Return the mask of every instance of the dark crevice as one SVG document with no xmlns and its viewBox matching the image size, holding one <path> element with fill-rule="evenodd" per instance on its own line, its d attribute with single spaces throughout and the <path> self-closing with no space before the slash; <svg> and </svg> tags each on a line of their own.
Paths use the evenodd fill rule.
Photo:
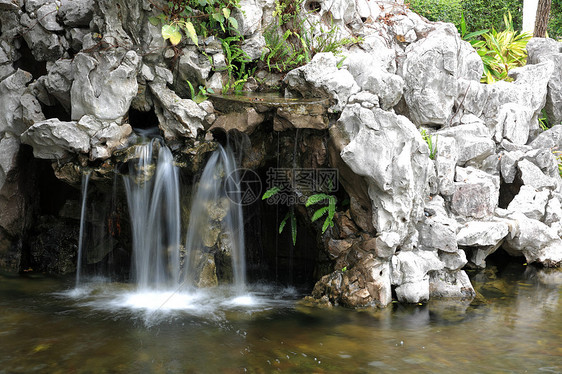
<svg viewBox="0 0 562 374">
<path fill-rule="evenodd" d="M 148 129 L 158 127 L 159 123 L 158 119 L 154 110 L 153 109 L 147 112 L 141 111 L 131 108 L 129 110 L 129 123 L 133 129 Z"/>
<path fill-rule="evenodd" d="M 14 67 L 17 71 L 18 68 L 31 73 L 34 79 L 37 79 L 42 76 L 47 74 L 46 61 L 36 61 L 30 49 L 24 39 L 22 37 L 21 42 L 21 46 L 18 51 L 22 55 L 19 59 L 14 62 Z"/>
<path fill-rule="evenodd" d="M 61 121 L 71 121 L 71 116 L 70 112 L 65 109 L 58 101 L 59 100 L 53 99 L 54 105 L 46 105 L 40 101 L 42 111 L 47 119 L 53 118 L 57 118 Z"/>
</svg>

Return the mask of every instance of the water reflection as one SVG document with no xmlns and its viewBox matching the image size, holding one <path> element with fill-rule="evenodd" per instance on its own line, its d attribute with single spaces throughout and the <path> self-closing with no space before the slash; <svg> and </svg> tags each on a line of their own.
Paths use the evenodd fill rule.
<svg viewBox="0 0 562 374">
<path fill-rule="evenodd" d="M 254 287 L 246 299 L 238 300 L 228 297 L 228 290 L 219 289 L 187 301 L 194 309 L 171 309 L 146 323 L 146 306 L 138 308 L 123 305 L 123 300 L 110 295 L 120 294 L 123 299 L 129 290 L 127 285 L 109 285 L 71 297 L 60 294 L 67 285 L 58 280 L 2 276 L 0 283 L 0 373 L 59 372 L 93 373 L 102 372 L 127 373 L 134 372 L 157 373 L 236 373 L 240 372 L 265 373 L 276 371 L 295 373 L 362 373 L 403 371 L 424 372 L 472 372 L 485 373 L 562 372 L 562 301 L 562 271 L 515 267 L 496 271 L 490 269 L 470 275 L 479 296 L 473 303 L 434 300 L 424 305 L 394 305 L 384 310 L 313 309 L 294 301 L 300 297 L 297 291 L 268 287 Z"/>
</svg>

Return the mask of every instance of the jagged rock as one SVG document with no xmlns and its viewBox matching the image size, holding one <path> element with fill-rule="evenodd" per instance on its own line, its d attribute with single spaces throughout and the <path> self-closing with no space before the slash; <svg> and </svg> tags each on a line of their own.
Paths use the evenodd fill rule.
<svg viewBox="0 0 562 374">
<path fill-rule="evenodd" d="M 505 238 L 509 232 L 509 226 L 507 223 L 499 221 L 470 221 L 460 228 L 456 238 L 459 246 L 468 247 L 480 247 L 495 246 Z"/>
<path fill-rule="evenodd" d="M 24 39 L 31 51 L 36 61 L 54 61 L 62 57 L 67 46 L 66 39 L 46 30 L 41 26 L 37 24 L 37 19 L 33 19 L 26 13 L 24 13 L 21 18 L 20 22 L 24 29 L 22 33 Z"/>
<path fill-rule="evenodd" d="M 250 60 L 254 60 L 259 59 L 262 55 L 263 51 L 266 47 L 266 42 L 262 32 L 258 32 L 253 35 L 245 39 L 241 47 L 241 48 L 246 54 Z"/>
<path fill-rule="evenodd" d="M 1 0 L 0 3 L 0 10 L 9 10 L 7 11 L 14 10 L 18 10 L 21 8 L 20 7 L 17 2 L 16 2 L 13 0 Z"/>
<path fill-rule="evenodd" d="M 513 183 L 517 174 L 517 162 L 524 157 L 524 153 L 521 151 L 516 151 L 512 152 L 507 152 L 503 153 L 500 161 L 500 165 L 501 175 L 503 179 L 506 183 Z"/>
<path fill-rule="evenodd" d="M 562 66 L 562 43 L 556 41 L 552 39 L 544 38 L 532 38 L 527 44 L 528 57 L 527 64 L 535 64 L 551 60 L 556 67 Z M 548 82 L 548 89 L 545 106 L 544 108 L 549 122 L 553 125 L 558 125 L 562 123 L 562 69 L 556 68 L 553 73 Z"/>
<path fill-rule="evenodd" d="M 545 213 L 546 206 L 550 196 L 550 190 L 541 190 L 539 191 L 532 187 L 527 185 L 523 185 L 518 193 L 511 202 L 507 208 L 509 211 L 522 213 L 529 218 L 541 221 L 543 220 Z"/>
<path fill-rule="evenodd" d="M 440 196 L 436 196 L 426 204 L 424 211 L 424 217 L 417 226 L 419 233 L 419 239 L 418 243 L 423 250 L 438 250 L 452 253 L 458 251 L 456 238 L 457 228 L 457 222 L 453 219 L 449 218 L 444 208 L 444 201 Z"/>
<path fill-rule="evenodd" d="M 76 28 L 72 28 L 67 34 L 67 39 L 69 39 L 70 43 L 70 47 L 74 52 L 78 52 L 82 49 L 84 37 L 89 34 L 89 30 L 88 29 Z"/>
<path fill-rule="evenodd" d="M 15 168 L 15 162 L 16 158 L 20 145 L 18 138 L 12 134 L 6 132 L 0 139 L 0 191 L 4 185 L 9 172 Z"/>
<path fill-rule="evenodd" d="M 37 10 L 37 21 L 45 30 L 53 32 L 65 30 L 57 21 L 57 15 L 58 5 L 53 2 L 49 2 L 42 6 Z"/>
<path fill-rule="evenodd" d="M 136 76 L 140 66 L 141 59 L 133 50 L 126 52 L 116 49 L 94 55 L 88 55 L 84 53 L 79 53 L 74 57 L 73 64 L 74 78 L 71 89 L 71 116 L 72 120 L 78 120 L 85 115 L 92 115 L 101 120 L 120 120 L 127 112 L 133 99 L 137 94 L 138 86 Z"/>
<path fill-rule="evenodd" d="M 292 106 L 279 107 L 275 112 L 274 123 L 274 131 L 283 131 L 290 128 L 309 128 L 319 130 L 327 129 L 329 124 L 324 105 L 319 104 L 318 105 L 311 104 L 307 105 L 290 107 Z"/>
<path fill-rule="evenodd" d="M 445 136 L 441 137 L 436 137 L 437 144 L 435 162 L 437 176 L 439 188 L 439 193 L 444 196 L 451 196 L 454 192 L 454 180 L 457 162 L 458 162 L 458 150 L 456 140 L 452 137 Z"/>
<path fill-rule="evenodd" d="M 385 110 L 388 110 L 396 105 L 401 98 L 404 90 L 404 81 L 400 76 L 387 72 L 382 66 L 375 64 L 379 60 L 371 54 L 363 52 L 356 52 L 348 55 L 344 63 L 348 70 L 353 76 L 361 89 L 377 96 L 378 99 L 374 106 L 380 107 Z"/>
<path fill-rule="evenodd" d="M 561 266 L 562 258 L 562 240 L 556 231 L 545 224 L 536 220 L 527 217 L 521 213 L 509 214 L 509 219 L 513 220 L 514 224 L 512 229 L 506 240 L 503 248 L 509 253 L 513 255 L 524 255 L 528 263 L 537 262 L 549 267 Z"/>
<path fill-rule="evenodd" d="M 70 90 L 71 90 L 73 78 L 72 65 L 72 60 L 68 59 L 59 59 L 48 68 L 49 73 L 44 81 L 44 85 L 48 92 L 55 97 L 68 112 L 70 112 L 71 104 Z"/>
<path fill-rule="evenodd" d="M 498 176 L 491 175 L 472 167 L 465 168 L 457 167 L 455 187 L 455 191 L 452 196 L 450 205 L 452 212 L 459 216 L 466 217 L 470 217 L 479 219 L 491 216 L 498 205 L 500 181 Z"/>
<path fill-rule="evenodd" d="M 373 109 L 370 115 L 363 110 L 356 111 L 355 107 L 347 109 L 351 111 L 350 115 L 341 118 L 353 118 L 352 123 L 342 123 L 351 141 L 341 152 L 342 159 L 356 174 L 365 177 L 368 182 L 368 192 L 371 199 L 373 215 L 373 223 L 378 233 L 389 232 L 399 233 L 401 242 L 407 237 L 411 228 L 411 223 L 417 222 L 423 215 L 423 203 L 419 196 L 426 196 L 426 189 L 429 164 L 428 148 L 417 129 L 407 118 L 377 109 Z"/>
<path fill-rule="evenodd" d="M 155 97 L 155 108 L 158 118 L 160 127 L 164 133 L 164 137 L 169 140 L 179 138 L 177 137 L 195 138 L 199 130 L 203 130 L 203 122 L 208 114 L 193 101 L 189 99 L 182 99 L 171 90 L 164 85 L 152 83 L 148 85 Z"/>
<path fill-rule="evenodd" d="M 293 92 L 303 97 L 317 97 L 324 98 L 328 97 L 333 101 L 330 111 L 341 111 L 351 95 L 359 92 L 359 88 L 352 75 L 346 70 L 337 68 L 337 58 L 331 53 L 317 53 L 309 64 L 291 71 L 286 76 L 284 81 L 287 85 L 288 92 L 286 94 L 290 96 Z"/>
<path fill-rule="evenodd" d="M 555 149 L 562 150 L 562 126 L 556 125 L 551 128 L 539 134 L 529 145 L 537 149 L 544 148 Z"/>
<path fill-rule="evenodd" d="M 201 85 L 205 86 L 207 78 L 208 78 L 212 68 L 211 64 L 208 58 L 197 51 L 197 49 L 185 48 L 182 55 L 180 56 L 177 70 L 178 74 L 178 78 L 175 85 L 178 94 L 184 97 L 190 97 L 190 90 L 186 82 L 189 81 L 193 86 L 196 92 L 198 91 L 198 86 Z"/>
<path fill-rule="evenodd" d="M 87 27 L 92 19 L 94 11 L 94 2 L 89 0 L 62 0 L 58 12 L 58 17 L 65 26 L 72 27 Z"/>
<path fill-rule="evenodd" d="M 534 113 L 531 109 L 515 103 L 508 103 L 501 106 L 497 115 L 496 122 L 496 132 L 495 137 L 497 142 L 500 142 L 504 138 L 515 144 L 526 144 L 529 137 L 530 125 Z"/>
<path fill-rule="evenodd" d="M 22 104 L 22 98 L 26 90 L 26 84 L 32 80 L 31 74 L 25 71 L 19 69 L 14 73 L 0 82 L 0 134 L 6 132 L 10 132 L 16 135 L 19 135 L 27 129 L 26 121 L 24 119 Z"/>
<path fill-rule="evenodd" d="M 540 168 L 530 161 L 525 159 L 518 162 L 517 166 L 521 174 L 521 179 L 525 185 L 538 189 L 546 188 L 549 189 L 557 189 L 560 184 L 560 175 L 558 178 L 550 177 L 546 175 L 542 172 Z"/>
<path fill-rule="evenodd" d="M 372 255 L 368 255 L 363 259 L 352 267 L 343 272 L 338 270 L 321 278 L 316 284 L 312 293 L 314 299 L 321 299 L 326 296 L 332 304 L 352 307 L 378 306 L 383 307 L 387 305 L 392 301 L 390 277 L 390 267 L 388 261 L 382 261 L 376 258 Z"/>
<path fill-rule="evenodd" d="M 443 264 L 445 270 L 453 271 L 462 269 L 467 263 L 467 259 L 466 254 L 464 250 L 459 250 L 452 253 L 449 252 L 439 251 L 438 254 L 439 259 Z"/>
<path fill-rule="evenodd" d="M 401 70 L 405 83 L 404 97 L 409 110 L 411 120 L 418 125 L 446 125 L 453 114 L 453 107 L 456 99 L 459 94 L 457 80 L 461 78 L 471 81 L 479 81 L 483 67 L 481 60 L 469 43 L 462 41 L 455 27 L 449 24 L 445 24 L 429 33 L 427 37 L 409 45 L 406 49 L 406 56 Z"/>
<path fill-rule="evenodd" d="M 127 137 L 133 131 L 128 123 L 120 126 L 114 122 L 103 122 L 92 116 L 85 116 L 78 122 L 74 121 L 66 122 L 55 119 L 50 119 L 36 123 L 27 130 L 21 137 L 22 142 L 32 146 L 35 158 L 52 159 L 60 159 L 66 156 L 68 152 L 75 153 L 90 153 L 90 159 L 105 159 L 111 156 L 112 151 L 124 143 Z"/>
<path fill-rule="evenodd" d="M 52 0 L 25 0 L 25 8 L 27 12 L 35 12 L 42 6 L 51 1 Z"/>
<path fill-rule="evenodd" d="M 465 272 L 461 270 L 455 271 L 443 271 L 432 272 L 429 281 L 429 296 L 432 298 L 449 298 L 470 299 L 474 298 L 476 294 L 472 286 L 469 278 Z"/>
<path fill-rule="evenodd" d="M 392 257 L 391 264 L 392 271 L 391 280 L 392 284 L 397 286 L 395 290 L 398 300 L 403 302 L 416 303 L 429 300 L 429 271 L 441 270 L 443 266 L 436 253 L 431 251 L 405 252 L 403 251 Z"/>
<path fill-rule="evenodd" d="M 562 196 L 559 194 L 553 193 L 550 200 L 548 202 L 546 207 L 545 214 L 544 223 L 557 231 L 559 236 L 562 237 Z"/>
<path fill-rule="evenodd" d="M 484 160 L 495 152 L 495 143 L 491 138 L 491 134 L 484 124 L 480 122 L 472 122 L 474 123 L 464 124 L 457 126 L 440 130 L 436 132 L 437 140 L 437 148 L 439 153 L 440 142 L 443 142 L 443 137 L 450 137 L 455 139 L 457 147 L 458 156 L 456 165 L 463 166 L 469 161 L 480 162 Z"/>
<path fill-rule="evenodd" d="M 269 0 L 241 0 L 239 3 L 239 8 L 233 11 L 232 16 L 238 21 L 238 30 L 242 35 L 246 36 L 255 34 L 257 31 L 262 30 L 262 18 L 264 15 L 264 8 L 273 6 L 273 1 Z"/>
</svg>

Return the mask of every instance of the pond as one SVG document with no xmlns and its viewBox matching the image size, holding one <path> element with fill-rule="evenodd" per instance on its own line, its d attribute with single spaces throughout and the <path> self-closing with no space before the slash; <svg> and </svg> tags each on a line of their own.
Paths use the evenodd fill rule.
<svg viewBox="0 0 562 374">
<path fill-rule="evenodd" d="M 475 288 L 482 295 L 472 302 L 434 300 L 422 305 L 395 304 L 383 310 L 351 310 L 340 308 L 325 310 L 306 306 L 297 301 L 303 296 L 296 289 L 259 285 L 250 286 L 250 294 L 243 297 L 230 296 L 227 288 L 191 294 L 157 294 L 142 298 L 129 285 L 94 283 L 78 291 L 72 290 L 74 279 L 57 279 L 36 275 L 21 276 L 4 274 L 0 276 L 0 373 L 265 373 L 276 372 L 299 373 L 444 372 L 491 373 L 562 373 L 562 274 L 560 270 L 539 270 L 529 266 L 512 265 L 496 271 L 492 269 L 470 274 Z"/>
</svg>

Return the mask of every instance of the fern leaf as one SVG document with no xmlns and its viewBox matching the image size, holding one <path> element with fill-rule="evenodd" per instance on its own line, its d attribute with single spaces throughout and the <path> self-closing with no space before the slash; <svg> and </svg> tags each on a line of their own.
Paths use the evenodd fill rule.
<svg viewBox="0 0 562 374">
<path fill-rule="evenodd" d="M 263 195 L 262 198 L 262 200 L 265 200 L 276 194 L 280 191 L 280 187 L 276 186 L 276 187 L 271 188 L 266 191 Z"/>
<path fill-rule="evenodd" d="M 311 222 L 314 222 L 320 218 L 329 211 L 329 207 L 323 207 L 317 210 L 316 210 L 311 219 Z"/>
<path fill-rule="evenodd" d="M 327 195 L 322 193 L 320 194 L 315 194 L 310 196 L 307 200 L 305 204 L 306 207 L 310 207 L 309 206 L 320 202 L 329 198 L 329 195 Z"/>
</svg>

